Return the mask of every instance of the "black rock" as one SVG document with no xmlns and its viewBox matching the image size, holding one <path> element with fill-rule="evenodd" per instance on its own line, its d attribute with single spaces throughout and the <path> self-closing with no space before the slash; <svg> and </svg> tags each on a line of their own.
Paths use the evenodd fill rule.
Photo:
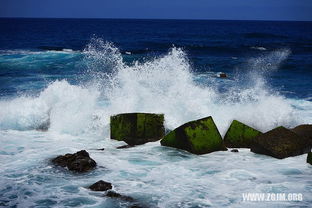
<svg viewBox="0 0 312 208">
<path fill-rule="evenodd" d="M 305 138 L 309 139 L 310 143 L 311 146 L 312 144 L 312 125 L 306 124 L 302 125 L 300 125 L 292 129 L 290 129 L 298 135 L 302 137 L 306 137 Z"/>
<path fill-rule="evenodd" d="M 276 158 L 281 159 L 288 157 L 300 155 L 305 153 L 310 152 L 311 148 L 309 141 L 306 137 L 302 137 L 298 135 L 294 132 L 283 127 L 278 127 L 254 138 L 251 147 L 251 151 L 255 153 L 263 154 L 271 156 Z"/>
<path fill-rule="evenodd" d="M 116 198 L 124 201 L 132 202 L 135 200 L 131 197 L 122 195 L 116 192 L 112 191 L 108 191 L 105 196 L 112 198 Z"/>
<path fill-rule="evenodd" d="M 223 72 L 219 74 L 219 78 L 227 78 L 227 77 L 226 73 L 223 73 Z"/>
<path fill-rule="evenodd" d="M 90 186 L 89 185 L 89 189 L 91 189 L 93 191 L 106 191 L 112 189 L 112 184 L 108 182 L 106 182 L 102 180 L 99 181 Z"/>
<path fill-rule="evenodd" d="M 117 147 L 117 149 L 125 149 L 130 148 L 136 146 L 134 145 L 125 145 Z"/>
<path fill-rule="evenodd" d="M 93 159 L 89 157 L 89 153 L 87 151 L 83 150 L 73 154 L 67 154 L 59 156 L 55 157 L 57 158 L 52 159 L 52 162 L 57 165 L 64 167 L 67 167 L 69 170 L 77 172 L 86 172 L 95 168 L 96 167 L 96 163 Z"/>
<path fill-rule="evenodd" d="M 232 149 L 231 152 L 239 152 L 238 149 Z"/>
<path fill-rule="evenodd" d="M 309 152 L 307 156 L 307 161 L 306 159 L 307 163 L 308 163 L 312 165 L 312 152 Z"/>
</svg>

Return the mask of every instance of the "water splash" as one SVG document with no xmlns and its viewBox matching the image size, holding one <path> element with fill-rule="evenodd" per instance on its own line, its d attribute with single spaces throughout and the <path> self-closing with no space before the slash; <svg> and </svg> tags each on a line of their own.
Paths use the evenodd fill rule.
<svg viewBox="0 0 312 208">
<path fill-rule="evenodd" d="M 129 64 L 125 63 L 119 50 L 112 44 L 99 39 L 92 39 L 83 52 L 86 69 L 85 76 L 89 77 L 88 83 L 76 86 L 70 84 L 65 80 L 53 82 L 36 97 L 21 97 L 8 101 L 0 101 L 0 129 L 29 129 L 37 127 L 49 119 L 51 127 L 50 131 L 64 132 L 72 134 L 87 133 L 95 133 L 108 135 L 109 115 L 127 112 L 145 112 L 164 113 L 167 127 L 172 129 L 188 121 L 212 115 L 222 134 L 224 134 L 231 121 L 237 119 L 263 131 L 268 130 L 279 125 L 292 126 L 305 121 L 304 117 L 298 118 L 300 110 L 293 107 L 292 101 L 280 95 L 269 87 L 266 82 L 266 78 L 272 70 L 277 70 L 282 61 L 286 59 L 290 52 L 289 50 L 278 50 L 261 57 L 251 59 L 246 63 L 249 68 L 248 73 L 241 74 L 234 80 L 225 80 L 223 83 L 226 89 L 223 93 L 216 87 L 220 84 L 216 78 L 208 77 L 200 83 L 195 81 L 198 75 L 192 72 L 190 63 L 183 49 L 172 47 L 166 55 L 155 57 L 151 60 Z"/>
</svg>

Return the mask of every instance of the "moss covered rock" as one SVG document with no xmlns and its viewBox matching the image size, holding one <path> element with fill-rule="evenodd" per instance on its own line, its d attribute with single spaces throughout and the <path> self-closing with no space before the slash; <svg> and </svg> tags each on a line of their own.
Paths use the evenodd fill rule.
<svg viewBox="0 0 312 208">
<path fill-rule="evenodd" d="M 177 128 L 166 135 L 161 141 L 161 145 L 166 146 L 172 147 L 185 150 L 195 154 L 203 154 L 221 150 L 226 150 L 224 145 L 220 134 L 212 118 L 213 117 L 206 117 L 201 119 L 189 122 Z"/>
<path fill-rule="evenodd" d="M 237 148 L 250 148 L 251 143 L 254 138 L 259 135 L 262 134 L 261 132 L 240 122 L 236 120 L 234 120 L 231 124 L 229 128 L 224 137 L 224 142 L 226 147 Z"/>
<path fill-rule="evenodd" d="M 307 156 L 307 163 L 311 164 L 312 166 L 312 152 L 309 152 Z"/>
<path fill-rule="evenodd" d="M 164 136 L 164 114 L 135 113 L 127 113 L 125 114 L 121 114 L 115 115 L 110 117 L 110 128 L 111 138 L 116 140 L 123 141 L 130 145 L 137 145 L 159 140 Z"/>
<path fill-rule="evenodd" d="M 294 131 L 289 130 L 284 127 L 279 127 L 260 135 L 253 139 L 251 147 L 251 151 L 256 153 L 268 155 L 280 159 L 282 159 L 287 157 L 300 155 L 305 153 L 310 152 L 311 149 L 309 145 L 306 144 L 310 143 L 306 137 L 302 137 L 293 132 Z"/>
</svg>

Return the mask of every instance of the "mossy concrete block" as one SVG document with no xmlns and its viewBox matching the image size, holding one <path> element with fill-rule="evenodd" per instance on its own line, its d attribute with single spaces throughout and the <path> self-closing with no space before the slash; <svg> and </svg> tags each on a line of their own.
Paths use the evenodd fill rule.
<svg viewBox="0 0 312 208">
<path fill-rule="evenodd" d="M 185 150 L 195 154 L 204 154 L 216 151 L 222 150 L 226 150 L 225 146 L 224 146 L 222 138 L 212 118 L 213 117 L 206 117 L 201 119 L 189 122 L 175 129 L 166 135 L 161 141 L 161 145 L 166 146 L 172 147 Z"/>
<path fill-rule="evenodd" d="M 164 114 L 136 113 L 127 113 L 125 114 L 121 114 L 115 115 L 110 117 L 110 130 L 111 138 L 116 140 L 123 141 L 130 145 L 137 145 L 159 140 L 164 136 Z"/>
<path fill-rule="evenodd" d="M 302 137 L 298 135 L 292 131 L 281 126 L 276 128 L 261 135 L 260 135 L 253 139 L 251 147 L 251 151 L 255 153 L 268 155 L 276 158 L 281 159 L 288 157 L 300 155 L 311 151 L 311 147 L 308 145 L 309 141 L 306 137 Z"/>
<path fill-rule="evenodd" d="M 312 166 L 312 152 L 309 152 L 307 156 L 307 163 L 311 164 Z"/>
<path fill-rule="evenodd" d="M 236 120 L 234 120 L 231 124 L 229 128 L 224 137 L 224 142 L 226 147 L 237 148 L 250 148 L 251 143 L 253 139 L 263 133 Z"/>
</svg>

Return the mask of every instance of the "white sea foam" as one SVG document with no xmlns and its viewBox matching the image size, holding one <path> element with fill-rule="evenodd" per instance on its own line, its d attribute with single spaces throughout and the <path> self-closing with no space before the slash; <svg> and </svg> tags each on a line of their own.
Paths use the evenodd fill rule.
<svg viewBox="0 0 312 208">
<path fill-rule="evenodd" d="M 164 113 L 167 127 L 171 129 L 188 121 L 207 116 L 213 117 L 222 134 L 224 134 L 228 126 L 233 119 L 237 119 L 263 131 L 282 125 L 289 127 L 301 123 L 311 123 L 311 113 L 294 107 L 294 103 L 268 87 L 265 79 L 272 70 L 277 70 L 281 62 L 286 59 L 289 54 L 289 50 L 277 50 L 265 56 L 251 59 L 246 64 L 247 71 L 237 73 L 233 80 L 223 82 L 227 89 L 224 93 L 218 91 L 219 81 L 212 77 L 207 77 L 199 83 L 195 81 L 197 76 L 192 69 L 185 53 L 180 48 L 173 48 L 165 55 L 141 63 L 137 62 L 127 66 L 123 61 L 119 50 L 110 43 L 105 42 L 100 39 L 93 39 L 84 51 L 85 61 L 87 67 L 86 74 L 90 79 L 88 83 L 80 86 L 71 85 L 65 80 L 53 82 L 36 97 L 21 97 L 6 101 L 0 101 L 0 129 L 27 129 L 36 128 L 49 119 L 51 125 L 50 130 L 77 134 L 83 132 L 104 133 L 108 137 L 108 129 L 109 115 L 127 112 L 143 112 Z"/>
</svg>

